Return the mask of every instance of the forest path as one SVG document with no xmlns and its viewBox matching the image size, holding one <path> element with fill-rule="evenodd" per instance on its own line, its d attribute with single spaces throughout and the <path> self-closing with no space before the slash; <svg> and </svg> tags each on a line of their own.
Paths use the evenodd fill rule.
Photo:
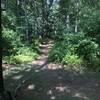
<svg viewBox="0 0 100 100">
<path fill-rule="evenodd" d="M 39 57 L 34 61 L 30 64 L 24 64 L 16 66 L 14 70 L 14 68 L 12 68 L 12 74 L 8 76 L 7 75 L 6 85 L 9 89 L 10 91 L 12 87 L 15 90 L 16 94 L 16 100 L 100 100 L 100 73 L 87 72 L 81 73 L 76 72 L 72 70 L 63 70 L 65 69 L 60 66 L 62 65 L 52 63 L 48 63 L 48 51 L 50 47 L 54 44 L 52 42 L 48 42 L 41 45 L 40 46 L 41 50 L 40 48 L 41 53 Z M 10 72 L 11 74 L 11 71 Z"/>
<path fill-rule="evenodd" d="M 47 53 L 49 53 L 49 49 L 52 48 L 53 44 L 53 41 L 49 41 L 51 40 L 44 42 L 42 42 L 44 43 L 40 45 L 40 49 L 39 52 L 40 50 L 40 55 L 37 59 L 32 62 L 33 65 L 36 65 L 36 68 L 38 68 L 37 65 L 39 66 L 39 70 L 48 69 L 57 69 L 62 67 L 58 64 L 56 64 L 48 62 L 48 58 L 49 54 Z M 58 65 L 59 65 L 59 66 L 58 67 Z"/>
<path fill-rule="evenodd" d="M 65 69 L 61 68 L 61 65 L 52 63 L 48 63 L 47 61 L 48 57 L 48 51 L 52 44 L 50 41 L 49 43 L 48 43 L 41 45 L 41 54 L 37 60 L 32 62 L 33 65 L 36 65 L 36 69 L 35 72 L 26 83 L 24 83 L 20 90 L 20 91 L 17 92 L 17 97 L 16 95 L 17 100 L 100 100 L 100 80 L 99 78 L 100 74 L 97 75 L 96 73 L 86 73 L 80 74 L 76 72 L 74 72 L 70 70 L 63 70 Z M 39 69 L 37 69 L 37 64 L 39 67 Z"/>
</svg>

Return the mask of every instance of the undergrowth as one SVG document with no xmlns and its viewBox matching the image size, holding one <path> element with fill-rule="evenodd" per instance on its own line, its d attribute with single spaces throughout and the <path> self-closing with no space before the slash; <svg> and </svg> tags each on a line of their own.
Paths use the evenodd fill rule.
<svg viewBox="0 0 100 100">
<path fill-rule="evenodd" d="M 71 67 L 74 68 L 83 68 L 83 67 L 87 69 L 92 69 L 96 71 L 100 71 L 100 48 L 99 44 L 95 41 L 96 40 L 90 37 L 86 37 L 84 33 L 79 33 L 77 34 L 65 34 L 64 36 L 60 37 L 61 40 L 59 41 L 59 36 L 55 41 L 55 42 L 54 46 L 50 49 L 49 54 L 49 61 L 54 62 L 60 63 Z"/>
</svg>

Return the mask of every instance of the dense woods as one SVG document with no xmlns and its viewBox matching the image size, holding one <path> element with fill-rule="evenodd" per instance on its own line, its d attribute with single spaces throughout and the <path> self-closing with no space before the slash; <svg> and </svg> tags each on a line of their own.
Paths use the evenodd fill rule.
<svg viewBox="0 0 100 100">
<path fill-rule="evenodd" d="M 47 38 L 54 39 L 55 43 L 53 47 L 50 51 L 50 57 L 49 55 L 51 61 L 56 61 L 60 63 L 64 63 L 69 64 L 71 63 L 72 66 L 83 63 L 88 67 L 99 70 L 100 68 L 100 61 L 99 63 L 100 57 L 100 41 L 99 43 L 100 35 L 100 9 L 99 11 L 100 5 L 100 1 L 98 0 L 93 1 L 89 0 L 88 1 L 84 0 L 33 0 L 9 0 L 11 1 L 6 0 L 2 0 L 1 6 L 2 8 L 2 33 L 3 53 L 3 57 L 10 63 L 19 63 L 21 59 L 18 59 L 22 56 L 23 60 L 29 61 L 36 58 L 38 54 L 38 50 L 39 48 L 38 46 L 40 42 L 41 41 Z M 69 61 L 66 60 L 68 59 Z"/>
<path fill-rule="evenodd" d="M 69 67 L 73 69 L 80 70 L 90 70 L 98 72 L 100 72 L 100 0 L 2 0 L 1 3 L 1 18 L 2 24 L 1 22 L 2 32 L 2 63 L 5 64 L 18 64 L 27 63 L 32 61 L 36 59 L 40 54 L 40 49 L 39 45 L 50 40 L 54 42 L 53 47 L 49 49 L 48 60 L 50 62 L 61 64 L 62 66 Z M 1 78 L 2 76 L 2 69 L 0 69 Z"/>
</svg>

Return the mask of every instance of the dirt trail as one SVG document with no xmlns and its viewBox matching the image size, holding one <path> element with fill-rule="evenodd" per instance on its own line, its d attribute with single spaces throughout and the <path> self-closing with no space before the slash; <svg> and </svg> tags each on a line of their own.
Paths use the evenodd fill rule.
<svg viewBox="0 0 100 100">
<path fill-rule="evenodd" d="M 20 65 L 16 67 L 18 69 L 12 69 L 13 74 L 12 75 L 7 77 L 6 84 L 7 85 L 9 84 L 8 88 L 9 87 L 11 90 L 11 87 L 14 89 L 19 86 L 21 87 L 16 91 L 16 100 L 100 100 L 100 73 L 85 72 L 81 74 L 71 70 L 65 70 L 60 66 L 62 65 L 52 63 L 48 63 L 48 51 L 50 47 L 51 47 L 53 43 L 52 42 L 48 42 L 41 45 L 40 46 L 41 55 L 34 61 L 30 64 L 22 65 Z M 24 69 L 19 69 L 22 67 Z M 15 70 L 15 74 L 14 72 Z M 12 85 L 11 83 L 12 81 Z M 13 84 L 14 82 L 14 86 Z M 22 85 L 19 85 L 20 84 Z"/>
<path fill-rule="evenodd" d="M 36 71 L 34 75 L 31 77 L 30 78 L 27 82 L 23 84 L 23 85 L 19 92 L 18 90 L 17 97 L 16 95 L 17 100 L 100 100 L 100 80 L 99 78 L 100 74 L 97 75 L 96 73 L 85 73 L 81 74 L 71 71 L 62 69 L 60 65 L 55 64 L 51 63 L 47 64 L 48 52 L 49 48 L 51 47 L 51 43 L 49 43 L 47 44 L 41 45 L 41 54 L 39 58 L 35 61 L 32 62 L 33 65 L 39 65 L 39 67 L 43 70 L 40 70 Z"/>
<path fill-rule="evenodd" d="M 47 62 L 48 56 L 48 51 L 51 46 L 52 46 L 51 42 L 47 43 L 45 43 L 40 45 L 40 53 L 41 53 L 39 57 L 38 56 L 37 60 L 33 61 L 32 64 L 40 65 L 40 66 L 45 64 Z"/>
<path fill-rule="evenodd" d="M 50 42 L 45 42 L 45 43 L 40 45 L 40 50 L 41 54 L 40 55 L 37 59 L 38 60 L 33 61 L 32 64 L 35 65 L 39 65 L 41 69 L 57 69 L 62 67 L 58 64 L 50 63 L 48 63 L 48 54 L 49 50 L 52 46 L 53 45 L 53 41 L 48 41 Z"/>
</svg>

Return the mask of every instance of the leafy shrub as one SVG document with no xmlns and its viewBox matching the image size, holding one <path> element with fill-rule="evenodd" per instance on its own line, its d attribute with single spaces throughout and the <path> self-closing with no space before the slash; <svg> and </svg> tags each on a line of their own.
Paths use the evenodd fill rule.
<svg viewBox="0 0 100 100">
<path fill-rule="evenodd" d="M 37 56 L 38 56 L 36 52 L 31 52 L 31 56 L 30 54 L 20 54 L 13 56 L 14 55 L 8 56 L 3 57 L 3 60 L 10 64 L 14 64 L 25 63 L 29 62 L 37 58 Z"/>
<path fill-rule="evenodd" d="M 18 50 L 17 50 L 17 55 L 33 56 L 34 57 L 35 55 L 38 56 L 37 52 L 32 49 L 31 48 L 27 47 L 24 46 L 24 47 L 20 47 L 20 48 L 18 48 Z M 36 54 L 34 55 L 34 54 Z"/>
<path fill-rule="evenodd" d="M 100 33 L 96 35 L 96 43 L 98 43 L 100 47 Z"/>
<path fill-rule="evenodd" d="M 15 22 L 16 17 L 13 13 L 11 10 L 11 12 L 7 11 L 2 11 L 1 14 L 2 23 L 5 28 L 13 29 L 17 28 L 15 26 L 15 24 L 16 20 Z"/>
<path fill-rule="evenodd" d="M 37 54 L 33 53 L 31 57 L 31 54 L 30 56 L 28 55 L 17 55 L 12 58 L 12 63 L 24 63 L 29 62 L 33 60 L 37 57 Z"/>
<path fill-rule="evenodd" d="M 4 61 L 5 61 L 10 64 L 16 64 L 29 62 L 33 60 L 32 56 L 27 56 L 21 55 L 18 55 L 14 56 L 8 56 L 4 57 Z"/>
<path fill-rule="evenodd" d="M 2 37 L 2 41 L 3 55 L 5 56 L 9 55 L 13 53 L 15 53 L 15 49 L 13 49 L 14 47 L 15 42 L 12 41 L 15 41 L 16 34 L 15 36 L 16 33 L 12 30 L 10 29 L 3 28 L 2 34 L 3 32 Z"/>
<path fill-rule="evenodd" d="M 66 44 L 65 46 L 64 42 L 56 42 L 52 48 L 51 49 L 49 53 L 49 61 L 61 62 L 65 55 L 68 51 L 66 50 L 68 50 Z"/>
<path fill-rule="evenodd" d="M 36 51 L 38 51 L 34 48 L 37 47 L 38 47 L 38 45 L 37 41 L 33 41 L 33 43 L 29 46 L 30 45 L 26 46 L 26 44 L 23 44 L 20 39 L 20 36 L 17 34 L 20 34 L 12 30 L 7 28 L 3 28 L 2 34 L 3 32 L 2 39 L 3 54 L 3 56 L 4 60 L 8 62 L 6 63 L 18 63 L 27 62 L 33 59 L 34 60 L 38 55 Z"/>
<path fill-rule="evenodd" d="M 16 36 L 16 33 L 12 30 L 7 28 L 3 28 L 2 34 L 3 32 L 3 37 L 9 39 L 10 40 L 14 40 Z"/>
<path fill-rule="evenodd" d="M 87 39 L 84 40 L 79 43 L 79 48 L 78 46 L 77 53 L 78 55 L 83 57 L 85 62 L 87 65 L 87 67 L 97 70 L 97 69 L 100 70 L 100 66 L 99 68 L 100 64 L 100 56 L 99 58 L 100 50 L 98 44 L 96 42 L 89 40 L 85 40 Z"/>
<path fill-rule="evenodd" d="M 72 54 L 66 54 L 62 61 L 65 65 L 66 64 L 73 66 L 81 66 L 82 62 L 83 64 L 82 58 L 80 58 L 76 55 L 75 54 L 71 55 Z"/>
<path fill-rule="evenodd" d="M 15 47 L 15 46 L 12 46 L 12 48 L 11 49 L 7 48 L 7 50 L 5 50 L 6 48 L 3 50 L 4 51 L 4 53 L 7 53 L 5 55 L 3 55 L 4 56 L 3 59 L 4 61 L 6 61 L 7 63 L 10 63 L 10 64 L 25 63 L 25 62 L 28 62 L 33 60 L 36 59 L 38 56 L 37 52 L 30 47 L 28 47 L 23 45 L 23 47 Z M 11 52 L 8 56 L 8 51 Z M 15 52 L 15 53 L 12 53 L 12 52 Z M 5 44 L 6 46 L 7 44 Z M 12 52 L 11 51 L 12 51 Z"/>
<path fill-rule="evenodd" d="M 93 70 L 100 71 L 100 58 L 96 57 L 94 57 L 93 59 L 92 57 L 91 65 Z"/>
<path fill-rule="evenodd" d="M 87 39 L 84 40 L 80 42 L 78 47 L 77 52 L 80 56 L 83 56 L 83 58 L 90 61 L 92 57 L 97 55 L 98 51 L 98 44 L 93 41 L 89 40 L 85 40 Z"/>
<path fill-rule="evenodd" d="M 58 41 L 56 40 L 54 45 L 51 49 L 49 53 L 49 59 L 52 61 L 61 62 L 67 53 L 69 53 L 74 54 L 76 50 L 79 40 L 80 41 L 84 38 L 84 34 L 80 33 L 78 34 L 74 35 L 76 34 L 66 34 L 63 36 L 62 37 L 62 41 Z"/>
<path fill-rule="evenodd" d="M 81 32 L 80 33 L 74 34 L 75 33 L 65 34 L 64 36 L 64 40 L 67 44 L 68 42 L 68 46 L 69 44 L 76 45 L 85 38 L 86 38 L 85 35 L 85 33 Z"/>
<path fill-rule="evenodd" d="M 62 41 L 60 41 L 56 40 L 54 45 L 51 49 L 49 53 L 49 61 L 52 61 L 66 64 L 67 65 L 79 67 L 80 66 L 87 66 L 87 68 L 96 69 L 98 69 L 99 71 L 100 67 L 99 68 L 100 64 L 99 62 L 100 60 L 100 46 L 96 43 L 99 43 L 94 39 L 90 37 L 85 37 L 87 36 L 83 33 L 79 33 L 77 34 L 66 34 L 63 36 L 62 37 Z M 89 67 L 90 66 L 92 67 Z"/>
<path fill-rule="evenodd" d="M 32 42 L 30 45 L 30 48 L 34 50 L 35 51 L 39 52 L 39 46 L 40 42 L 38 38 L 33 37 Z"/>
<path fill-rule="evenodd" d="M 10 58 L 10 63 L 23 63 L 31 61 L 37 58 L 38 56 L 37 52 L 33 51 L 31 48 L 27 47 L 21 47 L 17 49 L 17 52 L 15 56 L 12 56 L 11 60 Z"/>
</svg>

